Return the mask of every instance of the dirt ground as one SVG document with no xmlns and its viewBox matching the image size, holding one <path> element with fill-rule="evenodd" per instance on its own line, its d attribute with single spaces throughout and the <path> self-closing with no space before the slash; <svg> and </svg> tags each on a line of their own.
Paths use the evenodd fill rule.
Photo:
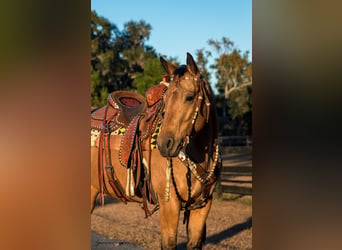
<svg viewBox="0 0 342 250">
<path fill-rule="evenodd" d="M 138 245 L 145 249 L 160 249 L 160 239 L 159 212 L 157 212 L 147 219 L 144 218 L 144 212 L 138 203 L 130 203 L 126 205 L 107 197 L 104 206 L 97 205 L 91 216 L 91 230 L 112 239 L 118 239 L 122 241 L 133 243 Z M 215 199 L 214 200 L 210 213 L 207 220 L 207 238 L 203 249 L 252 249 L 252 197 L 248 196 L 226 195 L 221 200 Z M 183 212 L 180 217 L 178 232 L 178 249 L 186 249 L 186 236 L 185 225 L 182 224 L 183 216 Z"/>
</svg>

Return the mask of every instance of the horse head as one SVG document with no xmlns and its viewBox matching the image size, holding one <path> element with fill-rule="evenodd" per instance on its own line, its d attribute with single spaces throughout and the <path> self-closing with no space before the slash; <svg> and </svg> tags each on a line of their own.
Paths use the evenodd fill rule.
<svg viewBox="0 0 342 250">
<path fill-rule="evenodd" d="M 157 143 L 160 153 L 165 157 L 173 157 L 177 156 L 181 148 L 187 145 L 191 136 L 201 131 L 208 122 L 209 121 L 211 106 L 213 102 L 212 92 L 209 85 L 201 76 L 198 68 L 191 54 L 187 53 L 187 64 L 179 66 L 178 68 L 173 64 L 160 57 L 161 64 L 169 76 L 170 80 L 169 86 L 164 96 L 164 114 L 161 129 L 157 139 Z"/>
</svg>

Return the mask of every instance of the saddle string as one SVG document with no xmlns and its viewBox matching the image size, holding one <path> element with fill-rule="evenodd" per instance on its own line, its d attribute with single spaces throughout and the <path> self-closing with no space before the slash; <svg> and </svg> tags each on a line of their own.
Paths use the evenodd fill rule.
<svg viewBox="0 0 342 250">
<path fill-rule="evenodd" d="M 100 198 L 101 204 L 103 207 L 104 203 L 104 177 L 102 165 L 102 161 L 103 139 L 103 134 L 102 131 L 99 140 L 98 160 L 98 170 L 99 174 L 98 176 L 99 180 L 100 192 Z"/>
<path fill-rule="evenodd" d="M 99 146 L 99 152 L 98 150 L 99 155 L 98 159 L 99 175 L 100 194 L 102 207 L 104 204 L 104 190 L 105 184 L 104 186 L 104 182 L 103 163 L 102 165 L 103 159 L 102 161 L 103 155 L 103 151 L 106 151 L 104 141 L 104 136 L 105 132 L 108 132 L 108 120 L 106 120 L 107 116 L 108 109 L 108 105 L 107 105 L 105 110 L 104 119 L 102 124 L 101 137 L 100 135 Z"/>
</svg>

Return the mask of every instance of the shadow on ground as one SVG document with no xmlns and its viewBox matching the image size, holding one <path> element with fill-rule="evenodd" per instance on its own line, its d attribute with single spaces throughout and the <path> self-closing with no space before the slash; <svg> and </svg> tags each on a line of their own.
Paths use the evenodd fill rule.
<svg viewBox="0 0 342 250">
<path fill-rule="evenodd" d="M 228 238 L 232 237 L 241 232 L 244 230 L 249 229 L 252 227 L 252 217 L 249 217 L 245 222 L 237 224 L 220 232 L 220 233 L 215 234 L 208 237 L 206 239 L 205 243 L 208 243 L 217 244 L 222 241 Z M 177 246 L 177 249 L 183 250 L 186 249 L 186 243 L 182 243 Z"/>
<path fill-rule="evenodd" d="M 112 198 L 111 196 L 105 195 L 104 196 L 104 205 L 109 204 L 118 203 L 122 202 L 120 200 Z M 99 194 L 95 201 L 95 207 L 100 206 L 101 206 L 100 196 Z"/>
</svg>

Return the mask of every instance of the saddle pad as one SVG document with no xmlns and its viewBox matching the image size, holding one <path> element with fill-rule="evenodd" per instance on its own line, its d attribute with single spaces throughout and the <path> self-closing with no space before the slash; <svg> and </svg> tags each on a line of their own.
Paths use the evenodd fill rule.
<svg viewBox="0 0 342 250">
<path fill-rule="evenodd" d="M 96 141 L 100 135 L 101 131 L 102 130 L 96 129 L 91 129 L 91 146 L 96 147 L 94 146 L 99 146 L 97 145 L 96 145 Z M 111 135 L 124 135 L 126 130 L 126 128 L 122 127 L 120 127 L 111 132 Z"/>
<path fill-rule="evenodd" d="M 154 131 L 151 136 L 151 149 L 156 149 L 157 147 L 157 138 L 160 131 L 161 123 L 160 119 Z"/>
<path fill-rule="evenodd" d="M 100 135 L 101 131 L 96 129 L 91 129 L 91 146 L 94 147 L 96 146 L 96 141 L 97 139 Z"/>
</svg>

